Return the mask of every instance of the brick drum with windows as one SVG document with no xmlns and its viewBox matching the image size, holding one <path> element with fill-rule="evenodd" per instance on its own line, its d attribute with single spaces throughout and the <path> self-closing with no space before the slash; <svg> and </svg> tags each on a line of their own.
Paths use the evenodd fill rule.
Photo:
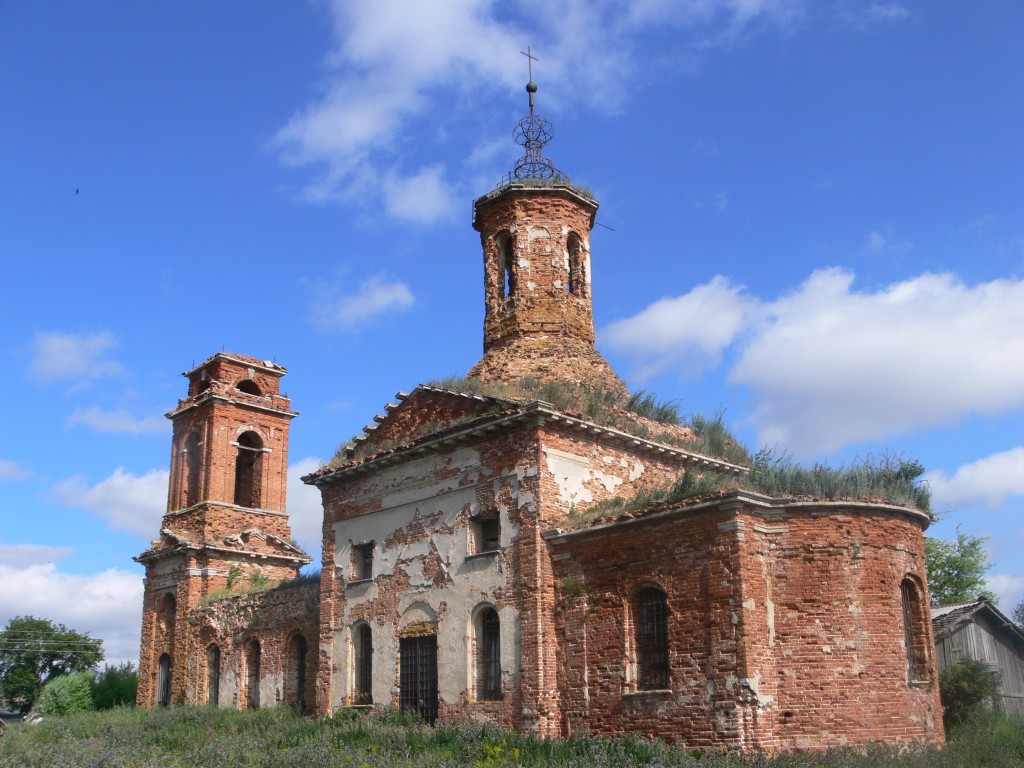
<svg viewBox="0 0 1024 768">
<path fill-rule="evenodd" d="M 427 719 L 485 721 L 545 736 L 640 733 L 694 748 L 786 749 L 943 739 L 925 576 L 924 536 L 929 517 L 917 509 L 876 502 L 773 498 L 742 490 L 605 517 L 594 515 L 601 504 L 674 482 L 689 473 L 741 477 L 748 469 L 692 449 L 694 435 L 685 427 L 657 423 L 625 410 L 626 387 L 594 347 L 590 237 L 598 202 L 552 170 L 528 141 L 527 156 L 498 189 L 475 201 L 474 225 L 481 235 L 484 266 L 484 355 L 464 380 L 399 393 L 361 437 L 304 480 L 322 491 L 323 565 L 318 584 L 293 578 L 309 558 L 290 544 L 284 497 L 290 403 L 277 389 L 284 368 L 238 355 L 217 354 L 189 373 L 189 394 L 169 416 L 175 423 L 169 503 L 159 540 L 138 558 L 147 568 L 139 703 L 184 702 L 240 707 L 295 703 L 322 715 L 347 707 L 402 707 Z M 532 87 L 530 116 L 519 125 L 523 137 L 535 130 Z M 234 595 L 240 582 L 261 588 Z"/>
</svg>

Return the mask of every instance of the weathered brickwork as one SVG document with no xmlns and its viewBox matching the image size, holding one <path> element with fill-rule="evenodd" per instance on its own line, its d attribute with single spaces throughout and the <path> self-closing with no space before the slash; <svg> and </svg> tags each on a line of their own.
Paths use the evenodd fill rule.
<svg viewBox="0 0 1024 768">
<path fill-rule="evenodd" d="M 746 469 L 686 449 L 694 435 L 686 428 L 648 422 L 613 406 L 604 426 L 549 405 L 421 386 L 389 403 L 362 436 L 304 481 L 320 489 L 323 503 L 322 568 L 318 583 L 294 582 L 251 594 L 215 598 L 230 584 L 285 581 L 310 559 L 291 543 L 285 498 L 290 400 L 279 392 L 283 367 L 223 352 L 190 371 L 188 396 L 168 415 L 174 423 L 168 508 L 158 540 L 137 559 L 146 566 L 139 704 L 178 701 L 236 707 L 296 704 L 323 716 L 345 707 L 396 707 L 415 710 L 428 720 L 488 722 L 549 737 L 636 732 L 694 748 L 773 750 L 943 739 L 924 570 L 923 533 L 929 519 L 918 511 L 879 504 L 766 498 L 746 491 L 599 518 L 601 503 L 670 484 L 689 472 L 742 476 Z M 537 378 L 628 393 L 594 346 L 589 238 L 597 203 L 568 186 L 515 183 L 475 202 L 475 226 L 482 235 L 485 272 L 484 356 L 470 373 L 489 382 Z"/>
<path fill-rule="evenodd" d="M 469 375 L 490 381 L 513 381 L 526 377 L 558 380 L 625 393 L 627 388 L 593 346 L 594 340 L 589 239 L 598 203 L 568 186 L 545 186 L 517 183 L 475 201 L 474 227 L 480 232 L 484 256 L 485 321 L 484 326 L 484 356 L 471 370 Z"/>
<path fill-rule="evenodd" d="M 285 511 L 289 422 L 295 415 L 287 398 L 280 394 L 279 382 L 286 370 L 271 362 L 220 352 L 185 374 L 189 381 L 188 395 L 168 417 L 174 423 L 168 505 L 158 540 L 135 559 L 146 566 L 138 698 L 140 705 L 195 701 L 197 660 L 206 654 L 189 628 L 203 597 L 229 586 L 229 581 L 261 579 L 272 584 L 294 576 L 310 558 L 290 542 L 290 528 Z"/>
<path fill-rule="evenodd" d="M 185 701 L 210 704 L 215 695 L 217 705 L 238 708 L 287 704 L 311 710 L 315 695 L 315 682 L 317 665 L 316 640 L 318 630 L 319 592 L 317 583 L 284 584 L 270 591 L 224 598 L 194 610 L 189 617 L 190 646 L 197 650 L 189 657 L 186 675 Z M 258 647 L 258 676 L 252 673 Z M 213 667 L 214 654 L 218 654 L 219 666 Z"/>
<path fill-rule="evenodd" d="M 537 474 L 530 433 L 520 428 L 504 431 L 500 441 L 470 437 L 451 447 L 398 459 L 386 457 L 337 470 L 315 480 L 323 492 L 325 514 L 325 564 L 321 584 L 321 672 L 318 681 L 318 706 L 324 711 L 356 703 L 353 633 L 362 624 L 369 625 L 373 640 L 371 703 L 400 705 L 399 643 L 404 636 L 436 635 L 440 717 L 482 717 L 511 726 L 518 725 L 521 668 L 517 652 L 520 633 L 519 534 L 523 518 L 532 508 Z M 500 700 L 484 701 L 476 689 L 474 617 L 483 607 L 496 610 L 500 628 Z M 494 549 L 483 550 L 474 521 L 483 517 L 497 518 L 499 535 Z M 354 552 L 367 545 L 373 549 L 370 576 L 353 570 Z M 437 401 L 426 398 L 432 409 Z"/>
</svg>

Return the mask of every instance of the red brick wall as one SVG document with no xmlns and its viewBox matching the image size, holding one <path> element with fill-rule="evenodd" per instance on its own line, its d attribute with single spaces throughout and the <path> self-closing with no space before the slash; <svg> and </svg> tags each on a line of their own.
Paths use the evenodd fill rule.
<svg viewBox="0 0 1024 768">
<path fill-rule="evenodd" d="M 528 377 L 565 381 L 625 393 L 625 386 L 595 349 L 590 274 L 589 235 L 598 204 L 564 187 L 530 187 L 528 183 L 476 201 L 474 227 L 481 233 L 484 261 L 485 320 L 484 325 L 484 356 L 469 373 L 485 380 L 508 381 Z M 506 260 L 514 276 L 514 288 L 505 295 L 506 271 L 502 268 L 501 243 L 507 237 Z M 570 279 L 570 238 L 579 243 L 571 292 L 567 289 Z"/>
<path fill-rule="evenodd" d="M 284 704 L 297 704 L 302 697 L 311 711 L 315 700 L 319 591 L 316 582 L 283 586 L 263 592 L 226 598 L 192 611 L 188 623 L 189 644 L 193 651 L 189 654 L 185 684 L 185 701 L 196 704 L 207 703 L 208 688 L 207 665 L 207 649 L 214 643 L 220 648 L 221 656 L 219 705 L 238 708 L 247 706 L 247 678 L 245 666 L 245 646 L 254 639 L 260 645 L 260 707 L 269 707 Z M 305 684 L 301 697 L 296 687 L 298 681 L 296 636 L 304 637 L 306 644 Z"/>
<path fill-rule="evenodd" d="M 558 584 L 558 618 L 566 733 L 581 730 L 609 734 L 635 731 L 697 747 L 741 749 L 814 748 L 871 741 L 943 740 L 937 685 L 911 685 L 907 680 L 899 586 L 904 574 L 923 572 L 923 534 L 920 520 L 870 505 L 819 506 L 789 505 L 768 515 L 751 505 L 713 504 L 549 540 Z M 630 605 L 639 587 L 653 583 L 666 592 L 669 612 L 670 691 L 632 692 L 627 673 L 630 657 Z M 928 664 L 934 682 L 934 661 Z"/>
<path fill-rule="evenodd" d="M 925 582 L 924 540 L 921 521 L 879 505 L 792 504 L 778 520 L 766 521 L 758 514 L 743 514 L 742 572 L 746 659 L 750 676 L 760 672 L 762 695 L 772 697 L 771 718 L 764 722 L 758 738 L 783 748 L 803 748 L 872 741 L 942 740 L 943 734 L 930 620 L 922 623 L 927 683 L 909 680 L 900 584 L 908 574 Z"/>
<path fill-rule="evenodd" d="M 200 437 L 202 491 L 199 498 L 231 504 L 234 500 L 236 459 L 239 449 L 233 444 L 245 432 L 254 431 L 269 451 L 262 454 L 262 488 L 259 508 L 280 511 L 286 509 L 286 492 L 289 422 L 293 414 L 287 411 L 268 411 L 248 407 L 246 403 L 207 399 L 201 396 L 199 402 L 175 412 L 168 511 L 180 509 L 185 506 L 185 484 L 188 471 L 185 450 L 189 435 L 194 432 Z"/>
<path fill-rule="evenodd" d="M 175 702 L 193 701 L 187 686 L 187 669 L 196 662 L 194 639 L 188 633 L 189 621 L 202 596 L 225 585 L 231 566 L 238 564 L 247 572 L 258 570 L 273 582 L 296 575 L 302 560 L 292 552 L 282 553 L 280 545 L 257 537 L 232 543 L 224 539 L 254 528 L 287 542 L 291 535 L 285 510 L 286 498 L 289 424 L 293 416 L 288 399 L 279 393 L 280 378 L 286 369 L 240 356 L 215 355 L 189 374 L 189 394 L 169 416 L 174 423 L 167 511 L 161 524 L 174 534 L 162 537 L 138 559 L 146 565 L 139 675 L 139 705 L 150 706 L 156 703 L 160 655 L 172 654 L 171 698 Z M 257 432 L 268 451 L 261 453 L 259 509 L 238 507 L 233 503 L 237 448 L 233 443 L 245 431 Z M 162 629 L 157 612 L 162 599 L 169 594 L 176 599 L 176 619 L 173 632 Z M 237 389 L 238 383 L 251 379 L 263 394 L 246 393 Z M 189 472 L 187 449 L 193 450 L 198 471 Z M 188 482 L 199 482 L 189 493 Z"/>
</svg>

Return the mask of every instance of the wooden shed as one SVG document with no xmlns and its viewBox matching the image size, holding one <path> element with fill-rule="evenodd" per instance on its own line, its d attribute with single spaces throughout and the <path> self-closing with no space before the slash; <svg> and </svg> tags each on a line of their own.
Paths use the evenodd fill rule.
<svg viewBox="0 0 1024 768">
<path fill-rule="evenodd" d="M 932 608 L 932 615 L 938 670 L 964 660 L 981 660 L 987 662 L 1000 679 L 1001 708 L 1008 714 L 1024 715 L 1024 631 L 1002 613 L 985 597 L 971 602 Z"/>
</svg>

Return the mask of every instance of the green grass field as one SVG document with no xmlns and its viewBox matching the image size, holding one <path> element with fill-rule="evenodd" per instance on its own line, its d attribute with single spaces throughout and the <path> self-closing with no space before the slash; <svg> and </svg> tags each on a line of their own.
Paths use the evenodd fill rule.
<svg viewBox="0 0 1024 768">
<path fill-rule="evenodd" d="M 942 768 L 954 766 L 1024 766 L 1024 719 L 1006 719 L 987 711 L 952 734 L 946 748 L 873 746 L 866 749 L 774 755 L 695 754 L 658 743 L 634 739 L 579 739 L 544 741 L 483 726 L 447 725 L 431 728 L 396 713 L 317 720 L 301 717 L 286 709 L 243 712 L 204 708 L 170 708 L 147 711 L 128 709 L 71 716 L 34 725 L 9 724 L 0 741 L 0 768 L 269 768 L 279 766 L 293 768 L 394 768 L 400 766 L 571 766 L 582 768 L 645 766 L 677 766 L 709 768 L 850 768 L 887 767 Z"/>
</svg>

